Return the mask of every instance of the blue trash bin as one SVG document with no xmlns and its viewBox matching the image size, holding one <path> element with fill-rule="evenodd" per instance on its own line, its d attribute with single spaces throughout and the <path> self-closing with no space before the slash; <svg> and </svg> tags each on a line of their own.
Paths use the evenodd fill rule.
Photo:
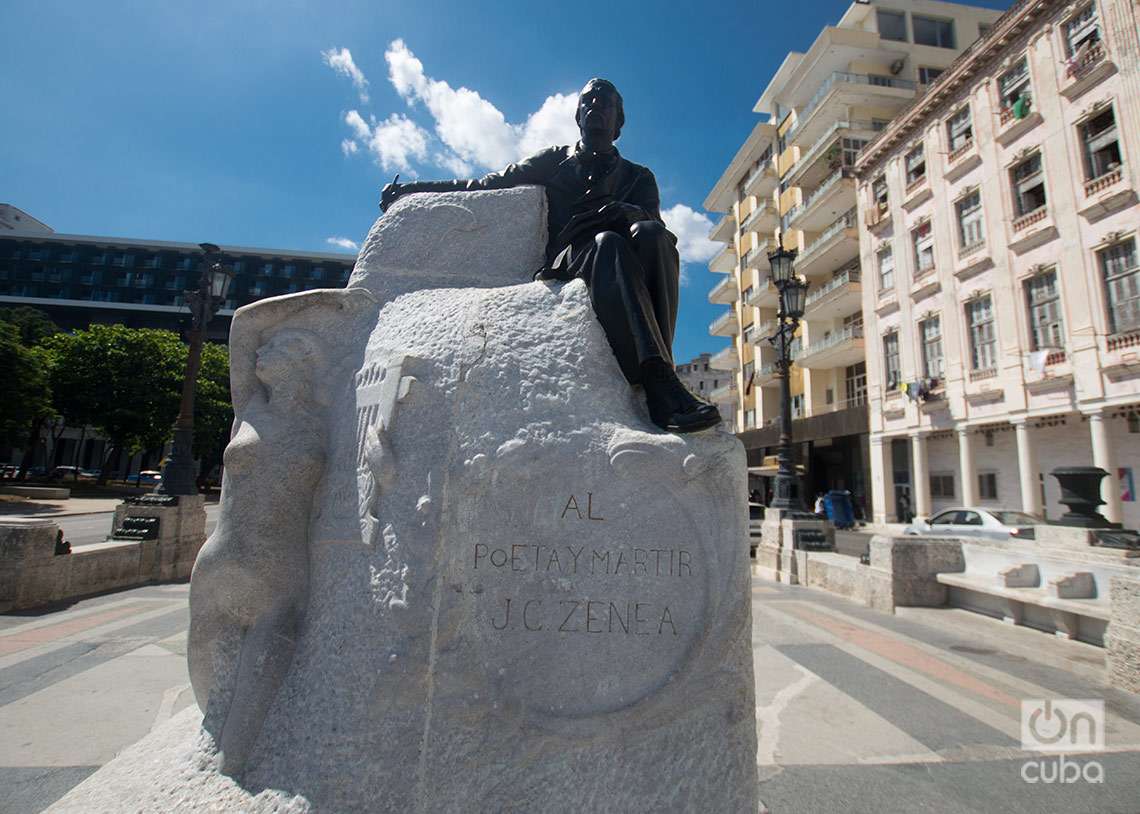
<svg viewBox="0 0 1140 814">
<path fill-rule="evenodd" d="M 836 490 L 830 490 L 825 497 L 824 502 L 827 516 L 834 526 L 841 529 L 852 528 L 854 524 L 854 510 L 850 493 L 846 491 Z"/>
</svg>

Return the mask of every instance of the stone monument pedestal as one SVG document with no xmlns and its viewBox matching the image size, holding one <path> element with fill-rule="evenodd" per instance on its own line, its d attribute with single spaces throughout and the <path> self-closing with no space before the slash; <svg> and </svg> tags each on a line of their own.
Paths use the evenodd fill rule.
<svg viewBox="0 0 1140 814">
<path fill-rule="evenodd" d="M 678 437 L 651 423 L 642 393 L 624 379 L 581 282 L 529 282 L 546 240 L 542 191 L 521 189 L 404 197 L 373 227 L 347 290 L 316 291 L 265 300 L 238 310 L 230 334 L 236 434 L 228 447 L 218 526 L 198 560 L 191 582 L 190 666 L 200 712 L 190 710 L 92 775 L 53 807 L 56 812 L 107 810 L 337 811 L 754 812 L 759 808 L 748 556 L 745 452 L 724 427 Z M 306 352 L 305 364 L 280 350 L 285 342 Z"/>
<path fill-rule="evenodd" d="M 140 562 L 140 573 L 150 575 L 151 580 L 162 582 L 184 580 L 189 578 L 197 554 L 205 542 L 206 518 L 203 495 L 166 495 L 146 494 L 128 498 L 116 506 L 109 541 L 137 541 L 141 543 Z"/>
</svg>

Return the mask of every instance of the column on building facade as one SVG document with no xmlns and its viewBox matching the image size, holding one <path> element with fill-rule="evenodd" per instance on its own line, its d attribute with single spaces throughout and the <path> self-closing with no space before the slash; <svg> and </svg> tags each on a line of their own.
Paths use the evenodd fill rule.
<svg viewBox="0 0 1140 814">
<path fill-rule="evenodd" d="M 1032 515 L 1043 516 L 1043 509 L 1039 484 L 1039 466 L 1036 446 L 1031 436 L 1029 424 L 1025 419 L 1012 422 L 1015 429 L 1018 460 L 1019 481 L 1021 494 L 1022 511 Z"/>
<path fill-rule="evenodd" d="M 1105 504 L 1101 512 L 1110 522 L 1120 523 L 1122 518 L 1122 507 L 1118 482 L 1116 455 L 1110 437 L 1110 426 L 1103 411 L 1087 415 L 1090 428 L 1094 466 L 1100 467 L 1110 473 L 1102 481 L 1102 499 Z"/>
<path fill-rule="evenodd" d="M 877 524 L 884 524 L 894 519 L 895 501 L 890 439 L 881 437 L 871 437 L 869 445 L 870 454 L 871 476 L 872 521 Z"/>
<path fill-rule="evenodd" d="M 976 505 L 978 501 L 978 479 L 972 437 L 968 427 L 958 427 L 957 433 L 959 452 L 959 463 L 961 486 L 962 505 L 969 506 Z"/>
<path fill-rule="evenodd" d="M 930 484 L 927 449 L 927 437 L 925 433 L 917 432 L 911 434 L 913 511 L 916 517 L 928 517 L 932 511 L 930 495 Z"/>
</svg>

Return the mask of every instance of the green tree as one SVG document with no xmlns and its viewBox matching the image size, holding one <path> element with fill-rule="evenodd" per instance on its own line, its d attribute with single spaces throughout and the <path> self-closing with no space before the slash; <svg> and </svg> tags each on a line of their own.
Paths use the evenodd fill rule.
<svg viewBox="0 0 1140 814">
<path fill-rule="evenodd" d="M 207 342 L 204 346 L 197 383 L 194 416 L 195 427 L 194 442 L 194 455 L 200 462 L 201 475 L 208 475 L 222 460 L 222 456 L 229 439 L 234 416 L 231 403 L 229 376 L 229 356 L 227 346 Z"/>
<path fill-rule="evenodd" d="M 178 407 L 187 349 L 174 332 L 154 329 L 130 329 L 120 325 L 92 325 L 88 329 L 49 337 L 43 344 L 55 354 L 51 380 L 57 409 L 71 426 L 92 426 L 109 439 L 109 451 L 102 468 L 101 483 L 109 474 L 107 464 L 118 451 L 125 450 L 132 454 L 161 446 L 168 440 Z"/>
<path fill-rule="evenodd" d="M 40 344 L 46 337 L 59 333 L 59 328 L 46 313 L 38 309 L 25 306 L 0 308 L 0 321 L 16 326 L 21 336 L 21 341 L 24 346 L 31 347 Z"/>
<path fill-rule="evenodd" d="M 21 332 L 17 326 L 7 322 L 0 322 L 0 381 L 4 382 L 4 394 L 0 401 L 0 437 L 8 445 L 21 445 L 27 441 L 32 423 L 50 415 L 52 411 L 52 401 L 49 380 L 50 354 L 41 348 L 26 346 L 22 341 Z"/>
</svg>

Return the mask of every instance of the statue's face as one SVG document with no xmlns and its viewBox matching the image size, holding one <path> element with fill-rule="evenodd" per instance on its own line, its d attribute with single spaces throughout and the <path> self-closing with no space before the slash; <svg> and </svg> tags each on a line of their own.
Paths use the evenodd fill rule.
<svg viewBox="0 0 1140 814">
<path fill-rule="evenodd" d="M 614 93 L 604 86 L 592 85 L 584 90 L 579 99 L 577 111 L 577 120 L 584 140 L 590 137 L 596 138 L 600 136 L 612 140 L 617 129 L 618 117 L 617 101 Z"/>
<path fill-rule="evenodd" d="M 292 366 L 292 356 L 287 335 L 278 334 L 256 350 L 256 359 L 255 372 L 259 379 L 268 384 L 274 384 L 280 381 L 288 375 Z"/>
</svg>

